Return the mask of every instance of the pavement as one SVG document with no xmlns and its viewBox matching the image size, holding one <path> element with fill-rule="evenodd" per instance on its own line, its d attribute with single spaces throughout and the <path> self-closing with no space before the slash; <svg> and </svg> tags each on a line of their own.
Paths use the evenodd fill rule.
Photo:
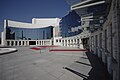
<svg viewBox="0 0 120 80">
<path fill-rule="evenodd" d="M 33 50 L 28 47 L 17 47 L 15 48 L 19 51 L 13 53 L 13 54 L 0 55 L 0 80 L 108 80 L 108 74 L 106 68 L 105 68 L 103 63 L 94 55 L 90 53 L 83 51 L 66 51 L 68 52 L 60 51 L 55 52 L 57 51 L 50 52 L 49 50 L 54 48 L 51 48 L 45 49 L 41 52 L 40 50 Z M 63 48 L 66 49 L 68 48 Z"/>
</svg>

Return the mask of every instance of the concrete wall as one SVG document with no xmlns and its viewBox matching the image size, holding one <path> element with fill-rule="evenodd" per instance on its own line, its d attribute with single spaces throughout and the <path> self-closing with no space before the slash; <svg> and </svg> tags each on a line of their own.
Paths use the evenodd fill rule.
<svg viewBox="0 0 120 80">
<path fill-rule="evenodd" d="M 7 26 L 21 28 L 42 28 L 50 26 L 57 27 L 55 26 L 59 26 L 59 18 L 51 18 L 53 19 L 49 18 L 44 18 L 46 19 L 42 18 L 41 20 L 41 17 L 38 21 L 38 19 L 33 19 L 32 21 L 34 22 L 30 23 L 20 22 L 17 21 L 7 20 L 7 24 L 9 24 Z M 37 22 L 36 23 L 36 21 L 37 21 Z"/>
<path fill-rule="evenodd" d="M 119 56 L 120 54 L 119 55 L 120 51 L 119 53 L 120 46 L 119 48 L 120 42 L 118 33 L 119 34 L 120 32 L 119 31 L 120 27 L 119 22 L 120 24 L 119 20 L 120 22 L 119 18 L 120 14 L 119 13 L 120 8 L 118 8 L 118 2 L 116 2 L 120 0 L 112 0 L 111 8 L 107 17 L 107 20 L 105 22 L 103 26 L 103 28 L 101 28 L 98 30 L 92 33 L 91 32 L 90 41 L 90 50 L 99 57 L 101 58 L 104 63 L 107 67 L 108 71 L 113 78 L 112 80 L 118 80 L 120 79 L 119 76 L 120 68 L 119 70 L 120 62 Z"/>
</svg>

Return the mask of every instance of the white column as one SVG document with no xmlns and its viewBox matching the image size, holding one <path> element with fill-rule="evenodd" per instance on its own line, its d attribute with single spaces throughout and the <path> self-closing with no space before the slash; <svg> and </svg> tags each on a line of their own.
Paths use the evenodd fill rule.
<svg viewBox="0 0 120 80">
<path fill-rule="evenodd" d="M 6 23 L 7 25 L 7 20 L 4 20 L 4 29 L 2 33 L 1 34 L 1 45 L 6 45 L 6 25 L 7 27 Z"/>
<path fill-rule="evenodd" d="M 75 41 L 76 48 L 78 44 L 77 43 L 77 39 L 76 37 L 76 43 Z"/>
<path fill-rule="evenodd" d="M 38 45 L 37 41 L 36 40 L 36 45 Z"/>
<path fill-rule="evenodd" d="M 13 46 L 15 46 L 15 41 L 13 41 Z"/>
<path fill-rule="evenodd" d="M 71 39 L 69 39 L 69 47 L 71 47 Z"/>
<path fill-rule="evenodd" d="M 45 39 L 43 42 L 45 46 Z"/>
<path fill-rule="evenodd" d="M 3 32 L 1 32 L 1 45 L 5 45 L 5 40 L 6 42 L 5 37 L 5 33 Z"/>
<path fill-rule="evenodd" d="M 29 45 L 27 43 L 28 41 L 26 39 L 25 44 L 25 46 Z"/>
<path fill-rule="evenodd" d="M 83 46 L 81 39 L 79 39 L 79 45 L 81 49 L 84 49 Z"/>
<path fill-rule="evenodd" d="M 16 41 L 15 42 L 15 46 L 17 46 Z"/>
<path fill-rule="evenodd" d="M 26 41 L 24 41 L 24 46 L 26 46 Z"/>
<path fill-rule="evenodd" d="M 17 46 L 19 46 L 19 39 L 17 42 Z"/>
<path fill-rule="evenodd" d="M 75 39 L 73 37 L 73 47 L 75 47 Z"/>
<path fill-rule="evenodd" d="M 23 41 L 21 41 L 21 46 L 23 46 Z"/>
<path fill-rule="evenodd" d="M 29 41 L 27 41 L 27 46 L 29 46 Z"/>
<path fill-rule="evenodd" d="M 68 46 L 68 39 L 66 39 L 67 43 L 66 41 L 67 46 L 66 44 L 67 48 Z"/>
<path fill-rule="evenodd" d="M 9 46 L 11 46 L 11 41 L 9 41 Z"/>
</svg>

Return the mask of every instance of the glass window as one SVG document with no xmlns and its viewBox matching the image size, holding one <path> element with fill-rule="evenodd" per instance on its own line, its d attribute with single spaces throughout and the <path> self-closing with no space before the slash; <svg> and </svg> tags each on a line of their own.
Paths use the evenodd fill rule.
<svg viewBox="0 0 120 80">
<path fill-rule="evenodd" d="M 37 28 L 33 29 L 27 28 L 21 28 L 9 27 L 9 26 L 5 29 L 7 29 L 6 32 L 6 39 L 19 40 L 35 40 L 46 39 L 50 39 L 53 37 L 52 30 L 53 32 L 53 27 L 51 26 L 44 28 Z"/>
</svg>

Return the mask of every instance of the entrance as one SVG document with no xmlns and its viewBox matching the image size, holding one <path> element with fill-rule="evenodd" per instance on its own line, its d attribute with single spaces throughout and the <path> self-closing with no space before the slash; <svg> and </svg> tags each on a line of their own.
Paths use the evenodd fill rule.
<svg viewBox="0 0 120 80">
<path fill-rule="evenodd" d="M 29 45 L 36 45 L 36 41 L 29 41 Z"/>
<path fill-rule="evenodd" d="M 81 39 L 83 46 L 85 49 L 89 49 L 89 38 L 85 38 Z"/>
</svg>

